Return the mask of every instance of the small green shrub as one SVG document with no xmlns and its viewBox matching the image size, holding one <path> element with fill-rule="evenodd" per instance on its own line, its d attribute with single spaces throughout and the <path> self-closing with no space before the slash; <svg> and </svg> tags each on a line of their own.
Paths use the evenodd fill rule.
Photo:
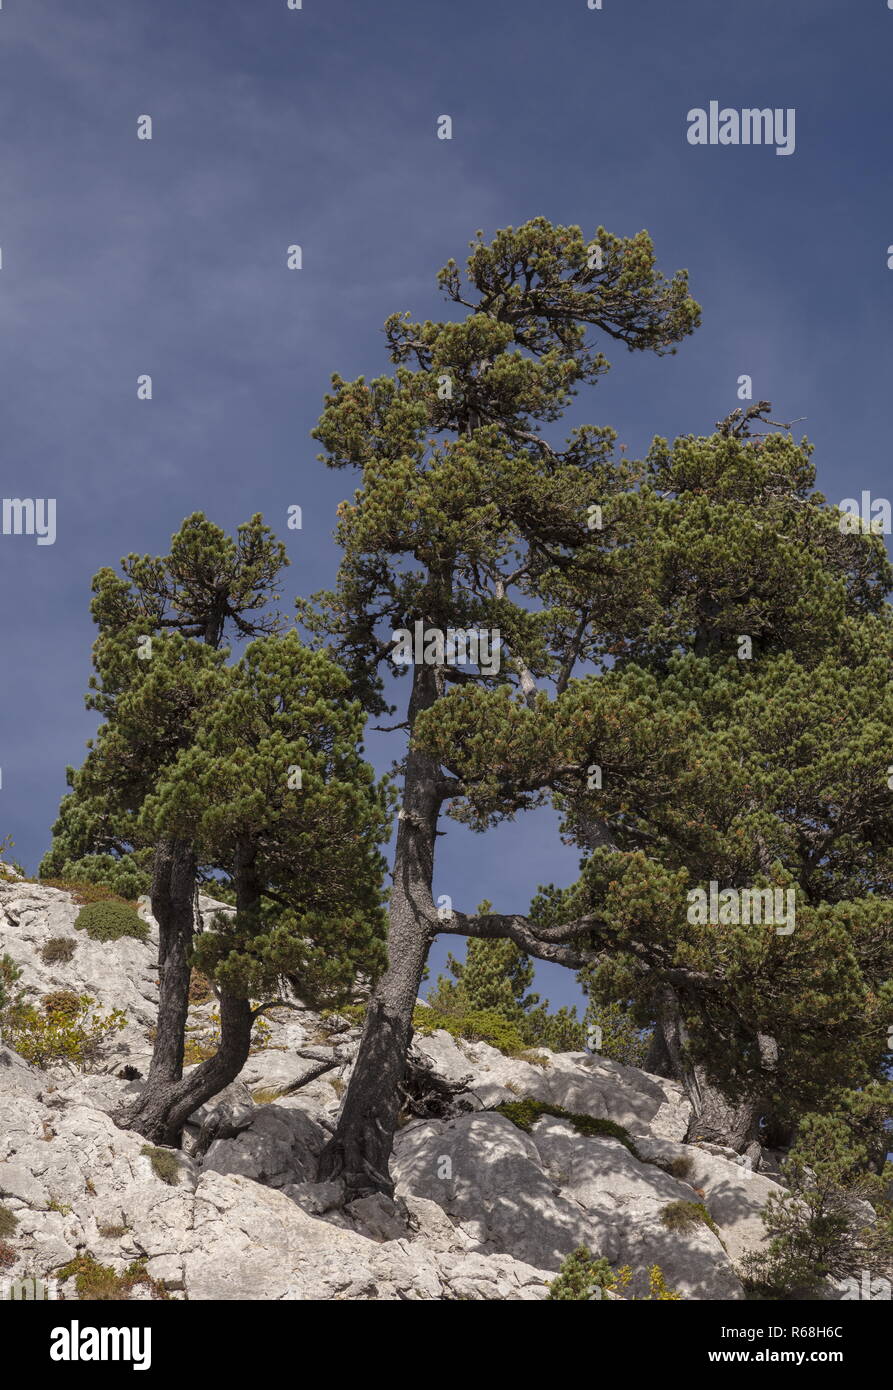
<svg viewBox="0 0 893 1390">
<path fill-rule="evenodd" d="M 549 1298 L 555 1300 L 591 1301 L 601 1299 L 606 1291 L 622 1299 L 626 1298 L 625 1292 L 634 1277 L 630 1266 L 624 1266 L 615 1272 L 605 1258 L 595 1258 L 586 1247 L 578 1247 L 563 1263 L 556 1279 L 549 1284 Z M 653 1264 L 648 1271 L 648 1295 L 642 1300 L 633 1297 L 630 1301 L 681 1301 L 681 1295 L 668 1288 L 661 1267 Z"/>
<path fill-rule="evenodd" d="M 662 1224 L 670 1231 L 685 1232 L 700 1224 L 704 1224 L 719 1238 L 719 1231 L 713 1218 L 704 1204 L 682 1200 L 678 1200 L 667 1205 L 662 1211 L 660 1217 Z"/>
<path fill-rule="evenodd" d="M 549 1284 L 549 1300 L 588 1301 L 600 1297 L 602 1291 L 614 1287 L 618 1280 L 606 1258 L 595 1258 L 586 1246 L 576 1248 L 563 1262 L 557 1278 Z"/>
<path fill-rule="evenodd" d="M 77 943 L 70 938 L 62 937 L 54 937 L 47 940 L 41 951 L 41 958 L 44 964 L 48 965 L 57 964 L 62 964 L 70 962 L 75 952 Z"/>
<path fill-rule="evenodd" d="M 78 1299 L 88 1301 L 128 1300 L 137 1284 L 147 1286 L 155 1298 L 166 1299 L 168 1295 L 163 1286 L 148 1275 L 141 1261 L 136 1261 L 119 1274 L 112 1267 L 100 1264 L 89 1253 L 78 1256 L 58 1272 L 60 1279 L 64 1281 L 73 1278 Z"/>
<path fill-rule="evenodd" d="M 47 1018 L 57 1015 L 64 1019 L 73 1020 L 81 1011 L 81 997 L 71 991 L 65 990 L 57 990 L 42 997 L 41 1005 Z"/>
<path fill-rule="evenodd" d="M 141 1148 L 142 1155 L 148 1157 L 155 1176 L 169 1186 L 178 1186 L 180 1179 L 181 1171 L 179 1163 L 174 1154 L 169 1150 L 146 1144 Z"/>
<path fill-rule="evenodd" d="M 90 938 L 97 941 L 108 942 L 128 936 L 144 942 L 149 938 L 149 926 L 139 918 L 136 909 L 118 900 L 104 899 L 91 902 L 82 908 L 75 922 L 76 929 L 85 931 Z"/>
<path fill-rule="evenodd" d="M 104 1015 L 92 1012 L 95 1001 L 86 995 L 78 996 L 65 991 L 57 991 L 43 998 L 43 1012 L 29 1004 L 18 1003 L 6 1011 L 4 1035 L 12 1048 L 26 1061 L 43 1068 L 55 1062 L 70 1062 L 86 1073 L 99 1056 L 103 1045 L 109 1037 L 126 1026 L 126 1016 L 118 1009 Z"/>
<path fill-rule="evenodd" d="M 0 1237 L 7 1237 L 13 1235 L 18 1224 L 17 1219 L 13 1212 L 3 1205 L 0 1205 Z"/>
<path fill-rule="evenodd" d="M 478 1010 L 456 1015 L 444 1013 L 429 1006 L 419 1007 L 414 1010 L 413 1025 L 416 1030 L 426 1035 L 443 1028 L 454 1037 L 472 1041 L 482 1041 L 510 1056 L 526 1053 L 528 1046 L 516 1025 L 496 1010 Z"/>
<path fill-rule="evenodd" d="M 0 957 L 0 1016 L 5 1020 L 7 1012 L 16 1006 L 18 997 L 16 989 L 17 983 L 21 976 L 22 971 L 7 953 Z"/>
<path fill-rule="evenodd" d="M 551 1116 L 568 1121 L 579 1135 L 585 1137 L 606 1137 L 620 1140 L 633 1156 L 639 1158 L 632 1140 L 624 1127 L 610 1120 L 567 1111 L 561 1107 L 529 1098 L 518 1101 L 505 1102 L 495 1108 L 495 1112 L 503 1115 L 524 1132 L 530 1133 L 537 1120 L 545 1116 Z"/>
</svg>

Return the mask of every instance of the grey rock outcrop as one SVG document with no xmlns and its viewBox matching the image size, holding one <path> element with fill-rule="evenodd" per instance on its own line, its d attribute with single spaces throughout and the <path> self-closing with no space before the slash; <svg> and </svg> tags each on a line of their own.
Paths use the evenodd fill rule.
<svg viewBox="0 0 893 1390">
<path fill-rule="evenodd" d="M 59 988 L 89 994 L 103 1010 L 119 1007 L 129 1019 L 87 1075 L 66 1064 L 38 1070 L 0 1044 L 0 1201 L 17 1220 L 0 1278 L 52 1276 L 81 1254 L 121 1271 L 136 1260 L 176 1298 L 273 1299 L 542 1299 L 562 1260 L 579 1244 L 634 1272 L 629 1295 L 645 1296 L 648 1267 L 659 1264 L 668 1285 L 687 1298 L 734 1300 L 744 1295 L 735 1267 L 764 1240 L 760 1212 L 776 1182 L 744 1168 L 738 1156 L 709 1145 L 684 1144 L 691 1110 L 680 1086 L 587 1053 L 555 1054 L 543 1049 L 527 1060 L 507 1057 L 486 1044 L 457 1041 L 444 1031 L 415 1039 L 415 1052 L 456 1094 L 447 1118 L 412 1119 L 398 1134 L 392 1168 L 397 1185 L 395 1201 L 376 1196 L 345 1204 L 340 1184 L 317 1182 L 317 1157 L 334 1127 L 359 1036 L 348 1020 L 320 1018 L 296 1002 L 273 1013 L 239 1080 L 191 1117 L 168 1182 L 140 1136 L 117 1129 L 109 1115 L 141 1084 L 126 1067 L 145 1073 L 151 1050 L 157 983 L 155 926 L 143 905 L 150 939 L 95 943 L 74 927 L 79 907 L 66 892 L 21 880 L 0 882 L 0 946 L 22 970 L 21 984 L 34 999 Z M 610 1134 L 582 1135 L 566 1117 L 542 1116 L 526 1132 L 493 1107 L 527 1097 L 624 1128 L 628 1143 Z M 713 1224 L 695 1219 L 684 1229 L 671 1229 L 663 1217 L 670 1203 L 704 1205 Z M 213 1001 L 192 1010 L 190 1036 L 214 1042 Z M 56 935 L 76 942 L 70 962 L 46 965 L 42 947 Z M 223 905 L 200 900 L 206 926 Z"/>
</svg>

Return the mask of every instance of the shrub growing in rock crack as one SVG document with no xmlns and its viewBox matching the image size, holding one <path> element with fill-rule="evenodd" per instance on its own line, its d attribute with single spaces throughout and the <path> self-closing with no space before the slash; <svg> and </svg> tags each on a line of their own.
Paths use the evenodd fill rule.
<svg viewBox="0 0 893 1390">
<path fill-rule="evenodd" d="M 77 943 L 70 938 L 64 937 L 52 937 L 46 941 L 41 951 L 41 958 L 44 964 L 48 965 L 69 963 L 74 955 Z"/>
<path fill-rule="evenodd" d="M 567 1121 L 582 1137 L 604 1137 L 620 1140 L 634 1157 L 639 1158 L 633 1141 L 624 1127 L 608 1119 L 595 1117 L 585 1114 L 567 1111 L 561 1107 L 530 1098 L 519 1101 L 505 1102 L 495 1108 L 495 1112 L 503 1115 L 524 1132 L 530 1133 L 535 1123 L 544 1116 L 550 1116 Z"/>
<path fill-rule="evenodd" d="M 679 1232 L 688 1232 L 700 1224 L 707 1226 L 712 1233 L 719 1237 L 719 1231 L 713 1218 L 704 1204 L 680 1199 L 667 1205 L 661 1213 L 661 1222 L 668 1230 Z"/>
<path fill-rule="evenodd" d="M 152 1169 L 156 1177 L 169 1186 L 177 1186 L 180 1180 L 181 1170 L 180 1165 L 175 1155 L 170 1150 L 146 1144 L 142 1147 L 141 1154 L 149 1158 Z"/>
</svg>

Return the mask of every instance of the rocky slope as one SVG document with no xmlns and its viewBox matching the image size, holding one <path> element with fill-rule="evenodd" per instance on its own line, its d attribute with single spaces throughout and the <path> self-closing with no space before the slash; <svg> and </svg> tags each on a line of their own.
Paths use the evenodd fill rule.
<svg viewBox="0 0 893 1390">
<path fill-rule="evenodd" d="M 150 1297 L 162 1284 L 171 1297 L 197 1299 L 542 1299 L 563 1258 L 579 1244 L 635 1272 L 629 1295 L 645 1293 L 648 1266 L 659 1264 L 669 1287 L 688 1299 L 735 1300 L 744 1296 L 735 1266 L 763 1238 L 759 1212 L 776 1183 L 741 1166 L 738 1156 L 709 1144 L 683 1144 L 690 1111 L 679 1086 L 588 1054 L 539 1053 L 534 1062 L 508 1058 L 485 1044 L 458 1042 L 442 1031 L 416 1040 L 415 1058 L 453 1086 L 454 1098 L 440 1118 L 413 1118 L 399 1131 L 392 1168 L 398 1199 L 367 1198 L 344 1207 L 338 1184 L 316 1182 L 316 1159 L 335 1123 L 358 1035 L 344 1020 L 326 1020 L 299 1008 L 277 1010 L 237 1084 L 192 1118 L 171 1182 L 159 1176 L 140 1136 L 117 1129 L 107 1113 L 141 1084 L 120 1074 L 125 1067 L 144 1073 L 150 1056 L 156 982 L 155 929 L 145 905 L 140 912 L 152 930 L 148 941 L 93 942 L 73 926 L 80 907 L 67 892 L 22 881 L 0 882 L 0 946 L 22 970 L 21 984 L 37 998 L 60 988 L 88 994 L 103 1008 L 120 1008 L 129 1020 L 90 1075 L 59 1065 L 40 1071 L 0 1045 L 0 1203 L 17 1217 L 2 1277 L 51 1276 L 81 1254 L 120 1271 L 140 1260 L 156 1285 L 136 1284 L 132 1297 Z M 628 1137 L 583 1136 L 566 1117 L 544 1115 L 524 1130 L 493 1107 L 527 1097 L 622 1126 Z M 673 1230 L 664 1219 L 668 1205 L 703 1202 L 713 1221 Z M 40 953 L 48 938 L 62 936 L 77 943 L 71 962 L 46 965 Z M 212 1003 L 193 1010 L 194 1039 L 213 1033 Z M 203 898 L 205 918 L 221 906 Z M 326 1071 L 296 1090 L 302 1077 Z M 61 1294 L 75 1297 L 70 1278 Z"/>
</svg>

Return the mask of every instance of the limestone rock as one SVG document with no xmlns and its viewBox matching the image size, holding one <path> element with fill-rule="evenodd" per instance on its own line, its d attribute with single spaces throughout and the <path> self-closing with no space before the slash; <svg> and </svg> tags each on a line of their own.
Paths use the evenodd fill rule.
<svg viewBox="0 0 893 1390">
<path fill-rule="evenodd" d="M 148 1067 L 157 998 L 157 931 L 146 902 L 140 908 L 151 938 L 98 944 L 73 928 L 80 907 L 65 892 L 18 878 L 0 881 L 0 945 L 22 969 L 22 983 L 35 999 L 55 988 L 90 994 L 100 1009 L 122 1008 L 129 1022 L 87 1075 L 67 1065 L 35 1069 L 0 1042 L 0 1199 L 18 1220 L 11 1244 L 16 1259 L 2 1277 L 51 1276 L 81 1253 L 121 1271 L 137 1259 L 176 1299 L 449 1300 L 453 1299 L 542 1300 L 563 1259 L 579 1244 L 635 1272 L 630 1293 L 642 1295 L 649 1265 L 660 1264 L 669 1287 L 689 1298 L 731 1300 L 743 1297 L 735 1266 L 764 1240 L 760 1211 L 778 1185 L 765 1173 L 749 1174 L 738 1155 L 714 1145 L 683 1143 L 692 1113 L 680 1085 L 587 1053 L 557 1054 L 538 1048 L 526 1058 L 509 1058 L 486 1044 L 457 1040 L 444 1031 L 416 1037 L 413 1048 L 456 1093 L 437 1113 L 447 1118 L 413 1120 L 398 1132 L 392 1168 L 397 1187 L 394 1201 L 374 1195 L 345 1205 L 343 1185 L 318 1180 L 318 1157 L 332 1133 L 360 1035 L 350 1019 L 320 1018 L 296 1001 L 270 1012 L 239 1080 L 189 1118 L 173 1182 L 165 1182 L 146 1154 L 141 1136 L 118 1129 L 110 1116 L 138 1092 Z M 492 1107 L 525 1097 L 624 1126 L 634 1152 L 615 1137 L 584 1137 L 564 1118 L 543 1116 L 527 1135 Z M 698 1220 L 686 1231 L 669 1230 L 661 1215 L 673 1201 L 704 1202 L 720 1235 Z M 77 943 L 72 961 L 45 966 L 40 952 L 51 935 Z M 213 1041 L 213 1002 L 192 1009 L 191 1024 Z M 215 915 L 233 910 L 204 896 L 198 902 L 205 930 L 213 930 Z M 299 1085 L 321 1061 L 335 1063 L 323 1076 Z"/>
</svg>

